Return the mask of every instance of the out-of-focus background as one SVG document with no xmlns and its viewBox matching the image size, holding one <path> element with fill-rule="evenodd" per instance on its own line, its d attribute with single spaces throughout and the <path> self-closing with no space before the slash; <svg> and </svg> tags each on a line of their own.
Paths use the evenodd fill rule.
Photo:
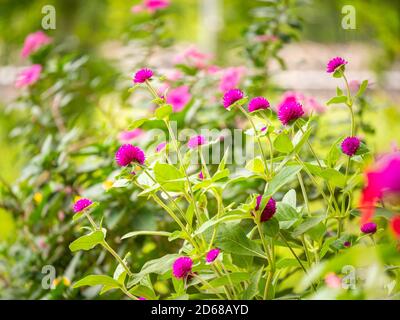
<svg viewBox="0 0 400 320">
<path fill-rule="evenodd" d="M 400 2 L 391 0 L 355 0 L 350 3 L 355 10 L 355 29 L 343 29 L 342 21 L 347 11 L 341 12 L 349 1 L 296 1 L 296 5 L 289 5 L 294 1 L 252 0 L 172 0 L 163 27 L 167 30 L 162 38 L 142 36 L 141 31 L 141 15 L 131 11 L 133 6 L 138 5 L 140 1 L 112 0 L 81 1 L 77 0 L 0 0 L 0 177 L 6 183 L 11 185 L 20 177 L 21 169 L 30 161 L 25 156 L 25 146 L 16 138 L 14 127 L 21 114 L 10 113 L 10 105 L 19 94 L 14 85 L 17 73 L 28 62 L 20 57 L 20 51 L 25 38 L 30 33 L 42 29 L 43 7 L 53 5 L 56 11 L 56 30 L 45 30 L 51 36 L 59 51 L 68 51 L 92 57 L 94 73 L 110 74 L 111 79 L 117 73 L 126 75 L 127 86 L 134 67 L 145 57 L 148 64 L 169 69 L 172 58 L 193 45 L 203 52 L 212 55 L 214 63 L 222 67 L 241 66 L 257 53 L 251 45 L 252 28 L 258 28 L 264 23 L 283 25 L 281 30 L 282 36 L 277 56 L 268 63 L 268 76 L 270 83 L 284 91 L 297 91 L 314 97 L 323 104 L 330 97 L 334 96 L 337 83 L 325 74 L 325 64 L 332 57 L 339 55 L 349 60 L 348 73 L 349 80 L 359 80 L 368 79 L 371 95 L 368 104 L 374 108 L 365 115 L 365 122 L 373 122 L 374 134 L 371 138 L 376 150 L 382 152 L 398 147 L 400 132 Z M 13 216 L 0 208 L 0 241 L 14 241 L 16 228 Z M 148 55 L 143 44 L 144 40 L 164 42 L 155 44 L 154 52 Z M 104 94 L 121 89 L 105 86 Z M 282 9 L 275 7 L 276 1 L 282 3 Z M 101 100 L 102 91 L 98 91 L 97 99 Z M 272 37 L 259 41 L 275 41 Z"/>
</svg>

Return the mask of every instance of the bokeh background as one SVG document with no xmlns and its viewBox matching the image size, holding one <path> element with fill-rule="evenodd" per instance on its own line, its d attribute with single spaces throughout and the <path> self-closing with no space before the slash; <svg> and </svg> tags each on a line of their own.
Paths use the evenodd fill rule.
<svg viewBox="0 0 400 320">
<path fill-rule="evenodd" d="M 271 93 L 275 104 L 283 92 L 289 90 L 311 95 L 323 103 L 334 94 L 337 83 L 325 74 L 324 67 L 329 58 L 338 55 L 345 57 L 349 62 L 348 73 L 350 79 L 369 79 L 370 93 L 364 118 L 365 124 L 371 126 L 370 142 L 378 152 L 385 152 L 397 147 L 400 139 L 400 2 L 389 0 L 356 0 L 351 3 L 356 11 L 356 29 L 345 30 L 341 26 L 343 6 L 349 1 L 302 1 L 182 0 L 173 0 L 164 20 L 165 24 L 155 28 L 164 28 L 163 34 L 147 33 L 146 29 L 141 29 L 142 17 L 131 12 L 131 7 L 139 1 L 115 0 L 80 1 L 76 0 L 0 0 L 0 178 L 5 185 L 12 186 L 21 176 L 22 169 L 31 161 L 26 143 L 15 130 L 23 118 L 27 123 L 32 115 L 16 108 L 14 102 L 19 93 L 14 84 L 17 73 L 27 62 L 19 57 L 24 38 L 30 33 L 41 29 L 42 9 L 44 5 L 53 5 L 56 10 L 56 29 L 45 32 L 53 38 L 59 52 L 71 52 L 80 57 L 91 57 L 86 71 L 87 80 L 100 79 L 101 85 L 92 92 L 81 91 L 79 121 L 75 117 L 74 126 L 78 125 L 89 133 L 97 131 L 100 127 L 111 135 L 115 135 L 127 125 L 124 116 L 126 110 L 117 114 L 115 128 L 107 124 L 110 115 L 104 115 L 104 110 L 118 113 L 113 92 L 129 86 L 134 66 L 140 62 L 168 69 L 172 58 L 193 44 L 202 51 L 213 56 L 214 63 L 222 67 L 247 65 L 250 59 L 257 68 L 257 61 L 251 60 L 258 52 L 252 52 L 251 39 L 252 32 L 264 24 L 280 24 L 282 37 L 276 56 L 268 62 L 267 84 L 280 89 Z M 25 232 L 16 215 L 4 206 L 0 210 L 0 289 L 13 287 L 7 281 L 9 274 L 6 265 L 10 266 L 10 252 L 6 249 L 18 242 L 19 234 Z M 154 250 L 155 243 L 146 242 L 138 244 L 145 258 Z M 33 290 L 28 294 L 22 290 L 3 293 L 7 297 L 20 294 L 26 297 L 34 297 Z M 148 42 L 155 47 L 150 55 L 145 49 Z M 282 2 L 282 7 L 276 8 L 275 2 Z M 100 112 L 96 109 L 100 104 L 104 107 Z M 337 117 L 341 117 L 341 109 L 337 109 Z M 258 72 L 264 72 L 262 66 Z"/>
</svg>

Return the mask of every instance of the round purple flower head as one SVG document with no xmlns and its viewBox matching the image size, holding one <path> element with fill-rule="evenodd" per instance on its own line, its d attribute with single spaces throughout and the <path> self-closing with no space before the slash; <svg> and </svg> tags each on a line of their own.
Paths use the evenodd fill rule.
<svg viewBox="0 0 400 320">
<path fill-rule="evenodd" d="M 351 157 L 355 155 L 360 146 L 360 142 L 359 138 L 355 137 L 346 137 L 341 144 L 341 149 L 343 153 Z"/>
<path fill-rule="evenodd" d="M 74 213 L 76 213 L 80 212 L 91 205 L 93 203 L 90 199 L 84 198 L 82 198 L 78 200 L 74 203 L 73 209 Z"/>
<path fill-rule="evenodd" d="M 266 109 L 270 107 L 270 104 L 268 100 L 263 97 L 256 97 L 252 99 L 251 100 L 248 106 L 248 111 L 251 112 L 262 109 Z"/>
<path fill-rule="evenodd" d="M 335 72 L 336 69 L 348 63 L 347 61 L 340 57 L 335 57 L 328 62 L 326 71 L 328 72 L 326 73 L 331 73 Z"/>
<path fill-rule="evenodd" d="M 140 164 L 143 164 L 145 160 L 145 155 L 143 151 L 138 147 L 134 146 L 130 144 L 123 144 L 118 150 L 115 155 L 115 158 L 118 165 L 122 167 L 128 165 L 132 162 L 136 162 Z"/>
<path fill-rule="evenodd" d="M 289 124 L 290 122 L 295 120 L 301 117 L 304 113 L 302 105 L 300 103 L 293 101 L 288 101 L 288 102 L 284 104 L 279 108 L 278 113 L 278 117 L 282 124 L 285 125 Z"/>
<path fill-rule="evenodd" d="M 351 242 L 350 241 L 346 241 L 343 243 L 344 247 L 349 248 L 351 246 Z"/>
<path fill-rule="evenodd" d="M 191 258 L 187 257 L 178 257 L 174 262 L 172 268 L 173 275 L 178 279 L 187 277 L 188 276 L 192 269 L 193 262 Z"/>
<path fill-rule="evenodd" d="M 218 256 L 220 252 L 221 251 L 217 248 L 214 248 L 207 252 L 206 257 L 206 261 L 207 263 L 211 263 L 211 262 L 215 261 Z"/>
<path fill-rule="evenodd" d="M 377 230 L 377 225 L 373 222 L 369 222 L 364 224 L 363 224 L 360 229 L 362 233 L 367 234 L 374 234 Z"/>
<path fill-rule="evenodd" d="M 263 222 L 270 220 L 272 218 L 276 211 L 276 201 L 271 197 L 263 210 L 261 214 L 260 221 Z M 259 195 L 256 200 L 256 205 L 255 210 L 259 210 L 262 199 L 262 195 Z"/>
<path fill-rule="evenodd" d="M 149 80 L 153 75 L 153 71 L 150 69 L 144 68 L 137 71 L 134 76 L 133 81 L 135 84 L 139 83 L 143 83 L 147 80 Z"/>
<path fill-rule="evenodd" d="M 188 144 L 187 143 L 188 148 L 193 149 L 197 147 L 206 143 L 206 138 L 202 135 L 197 135 L 199 136 L 194 136 L 189 139 Z"/>
<path fill-rule="evenodd" d="M 242 99 L 244 96 L 243 92 L 239 89 L 231 89 L 227 91 L 226 91 L 223 97 L 223 106 L 226 108 L 228 108 L 237 101 Z"/>
</svg>

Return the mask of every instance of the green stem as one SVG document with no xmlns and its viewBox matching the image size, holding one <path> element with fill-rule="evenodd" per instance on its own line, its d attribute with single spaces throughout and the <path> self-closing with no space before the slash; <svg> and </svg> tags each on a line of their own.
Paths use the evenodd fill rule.
<svg viewBox="0 0 400 320">
<path fill-rule="evenodd" d="M 261 228 L 261 223 L 258 221 L 256 221 L 257 227 L 263 247 L 266 255 L 267 259 L 266 259 L 270 267 L 270 269 L 268 272 L 265 286 L 264 291 L 263 299 L 266 300 L 268 296 L 268 292 L 270 291 L 270 287 L 272 283 L 272 278 L 275 271 L 275 266 L 273 253 L 269 251 L 268 245 L 266 242 L 264 235 Z"/>
<path fill-rule="evenodd" d="M 121 289 L 128 297 L 134 300 L 139 300 L 136 296 L 132 295 L 125 287 L 126 286 L 122 286 Z"/>
<path fill-rule="evenodd" d="M 306 207 L 308 214 L 308 216 L 311 216 L 309 205 L 308 197 L 306 191 L 302 177 L 300 173 L 297 173 L 297 175 L 302 192 L 302 193 Z"/>
<path fill-rule="evenodd" d="M 201 277 L 194 273 L 190 274 L 195 278 L 199 280 L 203 285 L 207 287 L 215 293 L 221 300 L 225 300 L 223 296 L 220 295 L 216 289 L 210 283 L 203 279 Z"/>
<path fill-rule="evenodd" d="M 133 274 L 127 266 L 123 260 L 111 247 L 108 243 L 104 240 L 101 244 L 110 254 L 114 256 L 114 257 L 122 266 L 129 276 L 133 276 Z"/>
<path fill-rule="evenodd" d="M 123 260 L 110 246 L 106 241 L 105 238 L 101 243 L 101 244 L 110 254 L 114 256 L 115 259 L 120 263 L 125 270 L 129 276 L 132 276 L 133 274 L 127 266 Z M 87 211 L 84 212 L 84 213 L 87 218 L 92 226 L 94 230 L 98 231 L 101 229 L 100 228 L 95 222 Z"/>
<path fill-rule="evenodd" d="M 243 114 L 244 114 L 250 123 L 254 131 L 254 134 L 256 138 L 260 151 L 262 155 L 265 166 L 266 170 L 267 168 L 267 159 L 263 148 L 261 142 L 260 138 L 258 134 L 254 123 L 251 117 L 245 110 L 242 106 L 239 106 L 239 108 Z"/>
<path fill-rule="evenodd" d="M 160 185 L 160 190 L 166 194 L 168 198 L 178 210 L 179 211 L 183 218 L 190 227 L 189 221 L 187 219 L 185 214 L 176 202 L 171 196 L 165 189 L 165 188 Z M 153 182 L 157 184 L 157 182 L 143 166 L 143 168 L 145 173 Z"/>
</svg>

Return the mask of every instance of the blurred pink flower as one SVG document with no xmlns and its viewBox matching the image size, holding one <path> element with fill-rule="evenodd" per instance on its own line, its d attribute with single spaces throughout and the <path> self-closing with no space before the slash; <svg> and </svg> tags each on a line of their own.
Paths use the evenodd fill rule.
<svg viewBox="0 0 400 320">
<path fill-rule="evenodd" d="M 161 151 L 165 148 L 167 143 L 165 142 L 161 142 L 161 143 L 157 145 L 156 150 L 157 153 Z"/>
<path fill-rule="evenodd" d="M 185 85 L 183 86 L 177 87 L 173 89 L 172 89 L 168 92 L 166 101 L 167 103 L 172 105 L 173 106 L 173 110 L 174 112 L 178 112 L 184 109 L 184 108 L 188 103 L 191 100 L 192 96 L 189 92 L 189 87 Z"/>
<path fill-rule="evenodd" d="M 196 47 L 192 46 L 191 46 L 182 53 L 178 55 L 174 58 L 174 63 L 177 64 L 187 64 L 196 68 L 201 69 L 205 68 L 207 65 L 209 60 L 212 59 L 212 56 L 208 54 L 200 52 Z"/>
<path fill-rule="evenodd" d="M 198 147 L 207 143 L 207 140 L 205 136 L 201 135 L 197 135 L 190 138 L 187 144 L 188 148 L 193 149 L 197 148 Z"/>
<path fill-rule="evenodd" d="M 135 5 L 131 7 L 131 12 L 134 13 L 139 13 L 145 10 L 144 6 L 141 4 L 138 5 Z"/>
<path fill-rule="evenodd" d="M 42 70 L 42 66 L 38 64 L 35 64 L 31 66 L 22 70 L 18 75 L 16 80 L 15 85 L 18 88 L 26 87 L 31 85 L 37 82 L 40 77 L 40 75 Z"/>
<path fill-rule="evenodd" d="M 158 10 L 166 9 L 170 4 L 170 1 L 168 0 L 144 0 L 144 5 L 148 10 L 149 12 L 153 13 Z"/>
<path fill-rule="evenodd" d="M 228 68 L 224 70 L 220 81 L 219 88 L 221 92 L 224 92 L 234 88 L 238 87 L 241 80 L 246 71 L 245 67 L 241 66 L 242 67 L 234 67 Z"/>
<path fill-rule="evenodd" d="M 274 42 L 278 40 L 278 37 L 271 35 L 264 34 L 262 35 L 256 35 L 254 38 L 255 41 L 258 42 L 262 43 L 269 42 Z"/>
<path fill-rule="evenodd" d="M 210 74 L 214 74 L 220 71 L 222 69 L 219 66 L 215 65 L 210 65 L 207 69 L 207 73 Z"/>
<path fill-rule="evenodd" d="M 168 71 L 165 73 L 167 80 L 171 81 L 175 81 L 180 80 L 183 76 L 182 72 L 176 69 Z"/>
<path fill-rule="evenodd" d="M 48 44 L 51 43 L 52 39 L 46 35 L 43 31 L 38 31 L 28 35 L 25 40 L 23 48 L 21 52 L 21 56 L 24 58 L 28 57 L 31 54 L 35 52 L 43 46 Z"/>
<path fill-rule="evenodd" d="M 165 9 L 170 5 L 170 1 L 168 0 L 144 0 L 142 3 L 131 7 L 131 12 L 134 13 L 138 13 L 142 12 L 146 10 L 150 13 L 153 13 L 159 10 L 161 10 Z"/>
<path fill-rule="evenodd" d="M 288 91 L 286 92 L 285 92 L 280 103 L 278 104 L 277 109 L 279 110 L 281 106 L 286 104 L 289 102 L 296 102 L 302 104 L 305 114 L 310 115 L 313 111 L 319 114 L 323 113 L 326 111 L 326 107 L 325 107 L 318 102 L 316 100 L 314 97 L 308 97 L 301 93 L 292 91 Z"/>
<path fill-rule="evenodd" d="M 134 138 L 138 137 L 143 134 L 144 134 L 144 130 L 140 129 L 141 128 L 137 128 L 129 131 L 123 131 L 119 133 L 118 137 L 119 141 L 123 143 L 127 143 L 134 139 Z"/>
<path fill-rule="evenodd" d="M 397 202 L 400 195 L 400 152 L 395 152 L 397 153 L 388 154 L 379 159 L 374 166 L 366 171 L 365 174 L 366 185 L 362 193 L 360 206 L 362 211 L 361 224 L 369 223 L 375 211 L 375 203 L 379 200 L 386 199 Z"/>
<path fill-rule="evenodd" d="M 325 281 L 326 285 L 330 288 L 340 288 L 341 286 L 341 278 L 336 275 L 335 273 L 331 272 L 332 273 L 328 273 L 325 277 Z"/>
</svg>

